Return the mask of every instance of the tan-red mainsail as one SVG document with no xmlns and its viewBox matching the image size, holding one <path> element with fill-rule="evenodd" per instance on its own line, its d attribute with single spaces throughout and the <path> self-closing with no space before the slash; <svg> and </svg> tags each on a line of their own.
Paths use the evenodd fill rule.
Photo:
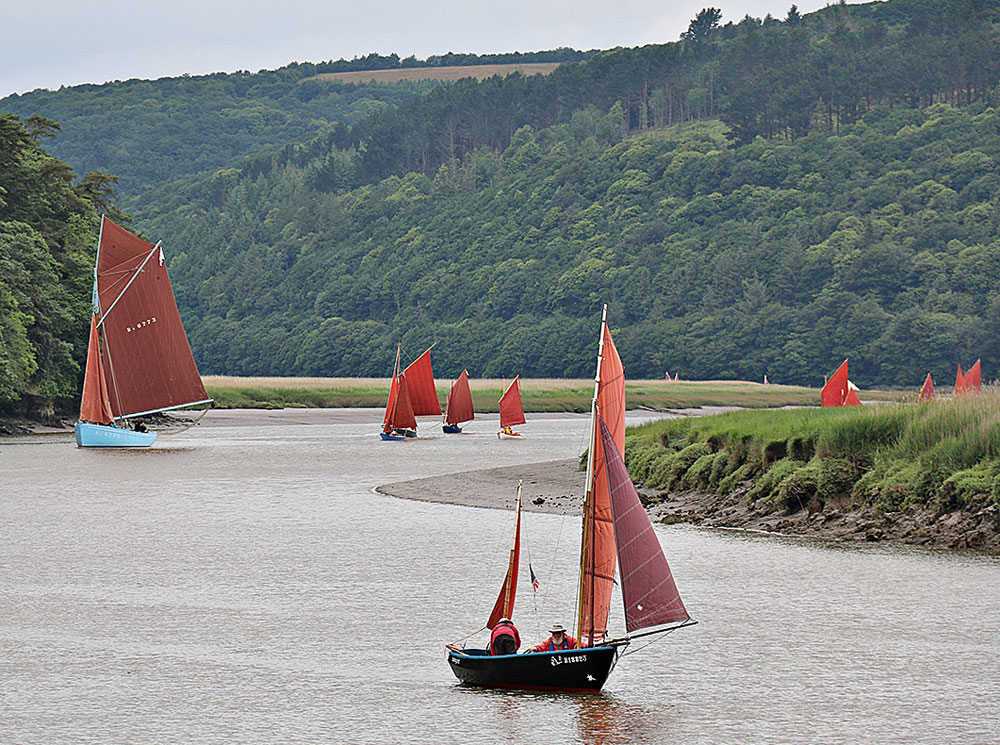
<svg viewBox="0 0 1000 745">
<path fill-rule="evenodd" d="M 80 417 L 81 421 L 99 424 L 111 424 L 113 420 L 100 352 L 99 335 L 96 316 L 92 316 L 87 359 L 81 403 Z"/>
<path fill-rule="evenodd" d="M 588 465 L 581 552 L 581 572 L 578 635 L 582 643 L 594 643 L 603 638 L 606 633 L 616 566 L 616 552 L 611 499 L 605 463 L 604 442 L 596 428 L 597 417 L 604 418 L 620 459 L 624 453 L 625 407 L 625 385 L 624 368 L 606 323 L 602 318 L 602 332 L 596 379 L 595 414 Z"/>
<path fill-rule="evenodd" d="M 103 334 L 103 359 L 111 409 L 116 418 L 167 410 L 210 401 L 198 372 L 177 308 L 161 249 L 103 217 L 96 273 L 99 324 Z"/>
<path fill-rule="evenodd" d="M 925 401 L 932 400 L 936 398 L 933 382 L 930 373 L 928 373 L 920 392 L 919 397 L 919 401 Z"/>
<path fill-rule="evenodd" d="M 521 514 L 522 505 L 521 498 L 521 487 L 519 483 L 517 493 L 517 498 L 515 510 L 515 524 L 514 535 L 509 557 L 507 572 L 496 602 L 487 623 L 487 627 L 492 629 L 501 618 L 512 618 L 516 595 L 519 566 Z"/>
<path fill-rule="evenodd" d="M 459 377 L 453 385 L 447 397 L 444 418 L 444 422 L 451 425 L 456 425 L 474 419 L 474 410 L 468 378 L 467 370 L 463 370 Z"/>
<path fill-rule="evenodd" d="M 964 389 L 966 393 L 979 393 L 981 389 L 981 375 L 980 360 L 977 360 L 964 376 Z"/>
<path fill-rule="evenodd" d="M 501 428 L 510 427 L 525 423 L 519 385 L 519 376 L 516 376 L 504 392 L 499 400 L 500 416 L 500 424 Z"/>
<path fill-rule="evenodd" d="M 408 384 L 410 398 L 415 416 L 435 415 L 440 416 L 441 411 L 433 376 L 430 354 L 430 349 L 428 349 L 409 365 L 404 371 Z"/>
</svg>

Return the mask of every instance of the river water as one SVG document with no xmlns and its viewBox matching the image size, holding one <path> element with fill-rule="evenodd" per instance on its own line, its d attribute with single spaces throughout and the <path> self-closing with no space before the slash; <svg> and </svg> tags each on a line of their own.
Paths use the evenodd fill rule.
<svg viewBox="0 0 1000 745">
<path fill-rule="evenodd" d="M 371 491 L 379 483 L 577 456 L 585 445 L 587 418 L 573 415 L 534 415 L 523 442 L 499 442 L 491 422 L 472 422 L 473 434 L 385 444 L 376 439 L 380 411 L 289 411 L 268 413 L 210 412 L 202 424 L 144 451 L 82 451 L 65 434 L 0 439 L 0 743 L 595 743 L 997 743 L 1000 737 L 1000 558 L 981 555 L 865 545 L 851 546 L 680 526 L 656 527 L 689 611 L 700 623 L 622 658 L 601 695 L 531 694 L 466 689 L 456 684 L 442 646 L 480 628 L 495 600 L 510 539 L 510 512 L 394 499 Z M 525 518 L 525 548 L 542 584 L 534 600 L 524 578 L 515 616 L 526 643 L 533 643 L 551 621 L 572 624 L 578 520 L 532 513 Z M 621 630 L 621 611 L 616 602 L 611 631 Z"/>
</svg>

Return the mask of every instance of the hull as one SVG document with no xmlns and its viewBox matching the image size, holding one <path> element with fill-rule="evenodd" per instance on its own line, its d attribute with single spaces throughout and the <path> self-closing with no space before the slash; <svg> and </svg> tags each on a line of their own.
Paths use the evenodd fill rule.
<svg viewBox="0 0 1000 745">
<path fill-rule="evenodd" d="M 405 440 L 405 437 L 382 432 L 380 435 L 381 440 L 386 441 L 401 441 Z"/>
<path fill-rule="evenodd" d="M 488 654 L 487 650 L 475 649 L 460 650 L 449 648 L 448 660 L 453 672 L 463 684 L 491 688 L 580 692 L 596 692 L 600 690 L 613 668 L 617 658 L 617 649 L 613 647 L 593 647 L 589 648 L 537 653 L 495 656 Z"/>
<path fill-rule="evenodd" d="M 78 447 L 113 448 L 126 448 L 149 447 L 154 443 L 158 434 L 154 432 L 139 432 L 115 426 L 102 425 L 83 422 L 77 422 L 75 426 L 75 439 Z"/>
<path fill-rule="evenodd" d="M 514 440 L 521 439 L 521 433 L 517 432 L 510 433 L 498 432 L 497 435 L 499 439 L 504 440 Z"/>
<path fill-rule="evenodd" d="M 457 425 L 450 424 L 446 424 L 442 426 L 443 433 L 461 433 L 462 429 Z"/>
</svg>

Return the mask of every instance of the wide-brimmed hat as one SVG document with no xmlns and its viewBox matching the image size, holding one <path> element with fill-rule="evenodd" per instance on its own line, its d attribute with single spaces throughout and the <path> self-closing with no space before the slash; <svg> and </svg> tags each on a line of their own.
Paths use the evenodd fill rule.
<svg viewBox="0 0 1000 745">
<path fill-rule="evenodd" d="M 565 629 L 563 625 L 558 623 L 554 623 L 549 630 L 551 634 L 559 632 L 565 633 Z"/>
</svg>

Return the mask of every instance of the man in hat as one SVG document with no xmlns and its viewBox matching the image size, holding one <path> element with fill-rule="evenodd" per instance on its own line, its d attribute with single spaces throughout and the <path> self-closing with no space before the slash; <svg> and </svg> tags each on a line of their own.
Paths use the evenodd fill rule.
<svg viewBox="0 0 1000 745">
<path fill-rule="evenodd" d="M 550 629 L 551 636 L 545 641 L 529 650 L 531 652 L 543 652 L 577 648 L 578 644 L 577 639 L 567 634 L 564 626 L 556 622 Z"/>
<path fill-rule="evenodd" d="M 518 631 L 510 619 L 505 617 L 500 619 L 493 629 L 491 636 L 490 650 L 493 655 L 506 655 L 515 654 L 521 643 Z"/>
</svg>

